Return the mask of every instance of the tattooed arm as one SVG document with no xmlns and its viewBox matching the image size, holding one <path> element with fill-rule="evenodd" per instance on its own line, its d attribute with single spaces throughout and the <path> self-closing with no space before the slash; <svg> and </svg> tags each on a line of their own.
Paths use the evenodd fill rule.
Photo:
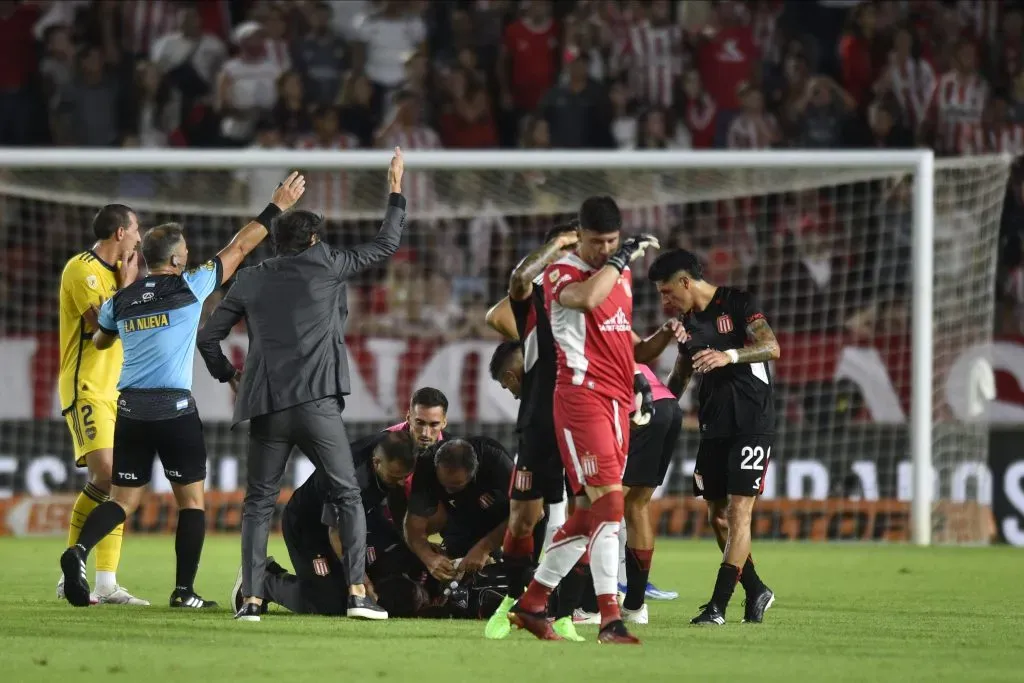
<svg viewBox="0 0 1024 683">
<path fill-rule="evenodd" d="M 758 316 L 748 326 L 748 343 L 741 348 L 724 351 L 719 351 L 712 349 L 705 349 L 695 354 L 693 358 L 693 369 L 700 374 L 733 363 L 753 363 L 777 360 L 781 354 L 778 342 L 766 319 L 762 316 Z"/>
<path fill-rule="evenodd" d="M 563 255 L 566 249 L 574 245 L 578 240 L 577 232 L 567 232 L 559 234 L 527 256 L 515 269 L 511 276 L 509 286 L 509 298 L 519 301 L 525 300 L 532 294 L 533 282 L 544 270 L 551 263 L 555 261 Z"/>
<path fill-rule="evenodd" d="M 680 350 L 671 373 L 667 381 L 666 386 L 676 398 L 681 398 L 694 371 L 694 365 L 687 353 Z"/>
</svg>

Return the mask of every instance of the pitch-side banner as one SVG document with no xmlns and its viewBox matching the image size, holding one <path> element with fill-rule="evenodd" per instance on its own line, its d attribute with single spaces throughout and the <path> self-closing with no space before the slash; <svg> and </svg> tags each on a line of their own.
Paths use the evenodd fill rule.
<svg viewBox="0 0 1024 683">
<path fill-rule="evenodd" d="M 518 403 L 488 377 L 488 363 L 495 341 L 467 340 L 445 343 L 429 340 L 353 337 L 348 340 L 353 387 L 346 411 L 347 422 L 383 422 L 403 412 L 411 390 L 423 385 L 440 388 L 451 399 L 450 420 L 496 424 L 514 422 Z M 907 339 L 889 336 L 868 342 L 851 340 L 841 335 L 781 335 L 782 357 L 773 367 L 780 386 L 808 387 L 807 396 L 797 412 L 818 409 L 835 398 L 837 387 L 857 395 L 858 418 L 878 424 L 905 424 L 908 412 L 910 366 Z M 973 347 L 947 358 L 936 376 L 939 415 L 953 419 L 985 419 L 998 424 L 1024 424 L 1024 338 L 998 340 L 990 347 Z M 0 338 L 0 420 L 59 418 L 60 408 L 56 390 L 58 359 L 56 335 L 42 335 Z M 204 421 L 228 421 L 232 414 L 233 394 L 228 386 L 211 379 L 197 353 L 193 389 Z M 980 413 L 971 409 L 979 374 L 978 358 L 983 356 L 995 371 L 996 400 L 984 404 Z M 240 368 L 244 362 L 248 338 L 237 333 L 224 342 L 224 350 Z M 674 361 L 675 350 L 669 350 L 660 360 L 659 372 L 667 375 Z"/>
</svg>

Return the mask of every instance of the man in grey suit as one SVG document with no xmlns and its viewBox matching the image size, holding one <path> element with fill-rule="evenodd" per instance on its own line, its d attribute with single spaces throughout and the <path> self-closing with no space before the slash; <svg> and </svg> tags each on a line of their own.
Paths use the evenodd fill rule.
<svg viewBox="0 0 1024 683">
<path fill-rule="evenodd" d="M 271 229 L 276 256 L 238 273 L 237 280 L 199 333 L 197 345 L 211 375 L 238 388 L 233 424 L 250 420 L 247 483 L 242 522 L 241 592 L 246 598 L 234 618 L 244 621 L 259 621 L 262 608 L 269 528 L 283 473 L 293 446 L 301 449 L 329 481 L 329 495 L 322 514 L 333 550 L 342 561 L 350 585 L 346 616 L 369 619 L 387 619 L 387 613 L 365 592 L 365 519 L 348 439 L 342 417 L 345 395 L 351 393 L 343 328 L 348 317 L 346 280 L 389 257 L 397 251 L 405 224 L 405 198 L 400 194 L 404 163 L 397 147 L 387 175 L 391 193 L 383 223 L 374 241 L 345 250 L 334 250 L 321 241 L 322 217 L 308 211 L 291 211 L 276 218 Z M 249 346 L 244 372 L 240 377 L 221 349 L 220 342 L 243 317 L 248 330 Z"/>
</svg>

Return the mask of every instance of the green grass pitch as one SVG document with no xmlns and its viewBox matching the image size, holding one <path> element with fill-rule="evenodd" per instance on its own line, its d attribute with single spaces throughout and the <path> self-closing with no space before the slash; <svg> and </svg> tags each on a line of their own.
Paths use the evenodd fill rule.
<svg viewBox="0 0 1024 683">
<path fill-rule="evenodd" d="M 259 624 L 233 623 L 226 605 L 240 553 L 237 536 L 208 537 L 196 589 L 224 607 L 211 613 L 173 612 L 166 606 L 173 578 L 173 538 L 128 536 L 119 579 L 127 588 L 155 603 L 149 608 L 106 606 L 76 609 L 54 599 L 60 539 L 0 539 L 0 681 L 220 682 L 233 681 L 401 681 L 412 683 L 463 681 L 519 681 L 565 683 L 572 681 L 787 681 L 1024 681 L 1024 552 L 1010 548 L 921 548 L 881 545 L 756 544 L 759 571 L 776 592 L 778 600 L 762 626 L 740 624 L 742 592 L 736 596 L 724 628 L 695 628 L 686 623 L 709 593 L 717 567 L 716 550 L 708 543 L 660 541 L 655 557 L 654 582 L 682 593 L 678 601 L 650 605 L 652 625 L 635 629 L 644 642 L 642 647 L 599 646 L 595 643 L 542 643 L 519 631 L 501 643 L 483 640 L 481 622 L 408 620 L 371 623 L 292 615 L 278 608 Z M 278 536 L 271 540 L 271 550 L 279 559 L 288 557 Z M 582 627 L 584 636 L 594 637 L 594 627 Z"/>
</svg>

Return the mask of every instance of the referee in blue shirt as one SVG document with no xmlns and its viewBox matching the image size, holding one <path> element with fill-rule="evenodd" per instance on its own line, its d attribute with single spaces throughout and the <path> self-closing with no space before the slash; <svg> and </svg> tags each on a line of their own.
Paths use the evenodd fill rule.
<svg viewBox="0 0 1024 683">
<path fill-rule="evenodd" d="M 206 454 L 202 426 L 191 391 L 194 353 L 201 310 L 205 299 L 233 275 L 246 256 L 266 237 L 272 221 L 302 196 L 305 180 L 294 172 L 276 189 L 271 202 L 258 217 L 244 227 L 215 258 L 187 271 L 188 250 L 181 226 L 169 223 L 148 230 L 142 239 L 142 251 L 149 273 L 104 302 L 98 313 L 98 329 L 92 340 L 100 350 L 110 347 L 118 336 L 123 340 L 124 361 L 118 385 L 119 396 L 114 438 L 113 477 L 110 500 L 96 507 L 86 519 L 77 545 L 67 549 L 60 558 L 67 600 L 74 606 L 89 606 L 89 587 L 86 577 L 87 553 L 139 506 L 143 487 L 150 481 L 154 455 L 158 455 L 179 507 L 175 546 L 177 560 L 175 586 L 170 598 L 170 607 L 205 608 L 217 606 L 196 594 L 193 586 L 205 537 L 204 483 L 206 476 Z"/>
</svg>

